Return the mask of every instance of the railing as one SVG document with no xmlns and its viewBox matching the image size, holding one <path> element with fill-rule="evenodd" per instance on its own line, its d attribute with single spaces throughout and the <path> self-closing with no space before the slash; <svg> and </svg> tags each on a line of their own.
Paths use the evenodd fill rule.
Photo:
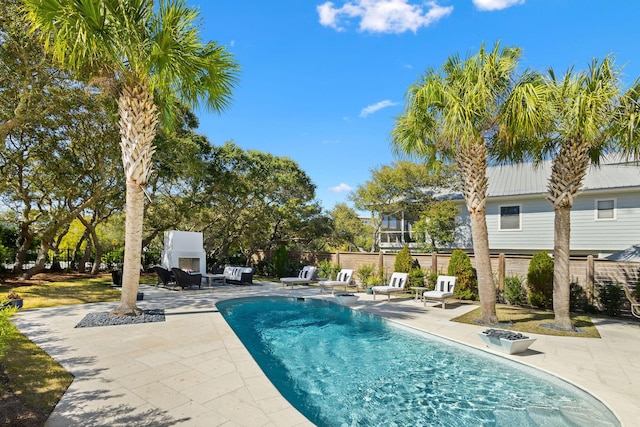
<svg viewBox="0 0 640 427">
<path fill-rule="evenodd" d="M 401 247 L 405 244 L 413 245 L 416 241 L 415 233 L 412 231 L 382 231 L 379 236 L 380 246 L 384 248 L 387 247 Z"/>
</svg>

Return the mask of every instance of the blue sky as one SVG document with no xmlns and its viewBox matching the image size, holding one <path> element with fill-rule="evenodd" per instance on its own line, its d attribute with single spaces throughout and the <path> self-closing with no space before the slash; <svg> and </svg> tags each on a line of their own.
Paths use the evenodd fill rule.
<svg viewBox="0 0 640 427">
<path fill-rule="evenodd" d="M 349 190 L 370 179 L 370 169 L 394 162 L 389 137 L 396 116 L 402 112 L 406 90 L 430 67 L 437 68 L 452 54 L 473 54 L 484 41 L 489 47 L 499 40 L 504 45 L 521 47 L 524 51 L 519 69 L 531 68 L 543 71 L 551 67 L 560 74 L 572 66 L 577 70 L 585 69 L 591 60 L 613 54 L 618 65 L 623 66 L 623 81 L 628 85 L 640 75 L 640 41 L 637 20 L 640 15 L 640 0 L 444 0 L 432 1 L 394 0 L 311 1 L 307 0 L 284 0 L 269 2 L 241 0 L 225 1 L 188 1 L 200 7 L 204 39 L 224 44 L 235 57 L 242 69 L 231 107 L 219 115 L 199 111 L 200 131 L 216 146 L 230 140 L 245 149 L 254 149 L 294 159 L 317 186 L 317 198 L 327 211 L 339 202 L 346 202 Z"/>
</svg>

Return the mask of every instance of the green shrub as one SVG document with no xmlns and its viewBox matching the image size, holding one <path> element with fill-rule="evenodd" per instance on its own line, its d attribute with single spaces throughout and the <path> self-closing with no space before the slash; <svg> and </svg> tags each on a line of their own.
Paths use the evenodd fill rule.
<svg viewBox="0 0 640 427">
<path fill-rule="evenodd" d="M 599 298 L 601 304 L 603 308 L 604 313 L 609 316 L 619 316 L 623 303 L 622 296 L 623 298 L 623 291 L 621 286 L 613 285 L 605 285 L 600 289 Z"/>
<path fill-rule="evenodd" d="M 477 278 L 475 269 L 471 269 L 473 270 L 460 272 L 455 276 L 457 277 L 455 286 L 454 295 L 460 299 L 473 301 L 478 299 L 477 282 Z"/>
<path fill-rule="evenodd" d="M 413 266 L 414 262 L 409 249 L 408 245 L 405 245 L 402 250 L 400 250 L 396 256 L 394 264 L 394 272 L 398 272 L 409 273 Z"/>
<path fill-rule="evenodd" d="M 324 278 L 331 279 L 329 280 L 334 280 L 337 278 L 337 274 L 340 272 L 341 268 L 339 264 L 332 263 L 330 260 L 324 260 L 319 263 L 318 270 L 318 276 Z"/>
<path fill-rule="evenodd" d="M 456 276 L 456 281 L 454 295 L 461 299 L 470 300 L 477 300 L 477 275 L 475 270 L 472 266 L 469 256 L 463 251 L 459 249 L 455 249 L 452 253 L 449 262 L 447 273 L 451 276 Z"/>
<path fill-rule="evenodd" d="M 17 311 L 17 307 L 8 307 L 0 309 L 0 358 L 4 358 L 5 351 L 10 342 L 14 330 L 15 330 L 9 320 L 12 315 Z"/>
<path fill-rule="evenodd" d="M 546 296 L 545 295 L 541 293 L 529 292 L 528 298 L 529 300 L 529 304 L 534 307 L 544 308 L 547 306 L 548 300 Z"/>
<path fill-rule="evenodd" d="M 503 298 L 511 305 L 521 305 L 526 302 L 526 291 L 523 285 L 523 281 L 521 277 L 517 275 L 510 276 L 506 276 L 504 282 Z"/>
<path fill-rule="evenodd" d="M 584 290 L 582 286 L 575 282 L 571 282 L 570 287 L 570 311 L 575 312 L 579 310 L 588 311 L 588 302 Z"/>
<path fill-rule="evenodd" d="M 369 280 L 369 285 L 371 286 L 375 286 L 384 284 L 384 275 L 382 271 L 378 271 L 378 273 L 371 276 Z"/>
<path fill-rule="evenodd" d="M 356 272 L 358 277 L 362 283 L 363 287 L 367 287 L 371 285 L 374 280 L 375 272 L 375 265 L 362 265 Z"/>
<path fill-rule="evenodd" d="M 289 273 L 290 265 L 287 251 L 286 246 L 282 244 L 273 256 L 273 265 L 274 273 L 275 277 L 286 277 Z"/>
<path fill-rule="evenodd" d="M 529 303 L 534 306 L 539 307 L 550 308 L 553 303 L 553 283 L 554 261 L 545 250 L 534 255 L 530 262 L 527 277 L 527 283 L 529 290 Z M 534 300 L 537 304 L 532 303 L 532 296 L 534 296 Z"/>
<path fill-rule="evenodd" d="M 428 274 L 426 287 L 430 290 L 434 290 L 437 279 L 437 278 L 440 274 L 436 272 L 432 272 Z"/>
<path fill-rule="evenodd" d="M 422 269 L 418 267 L 419 268 L 412 268 L 409 272 L 408 277 L 408 281 L 406 289 L 409 290 L 409 288 L 414 286 L 417 287 L 424 287 L 425 279 L 425 273 Z"/>
</svg>

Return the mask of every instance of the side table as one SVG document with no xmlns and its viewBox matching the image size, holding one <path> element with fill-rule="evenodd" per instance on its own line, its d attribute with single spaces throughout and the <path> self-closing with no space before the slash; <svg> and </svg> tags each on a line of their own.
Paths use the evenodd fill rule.
<svg viewBox="0 0 640 427">
<path fill-rule="evenodd" d="M 420 294 L 420 299 L 422 300 L 422 293 L 430 288 L 417 286 L 415 287 L 411 287 L 410 289 L 414 290 L 415 294 L 415 301 L 418 301 L 418 298 Z"/>
</svg>

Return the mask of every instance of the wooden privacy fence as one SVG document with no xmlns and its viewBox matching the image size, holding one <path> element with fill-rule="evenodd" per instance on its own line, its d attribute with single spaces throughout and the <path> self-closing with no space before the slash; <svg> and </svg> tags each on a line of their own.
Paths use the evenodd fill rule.
<svg viewBox="0 0 640 427">
<path fill-rule="evenodd" d="M 633 289 L 637 286 L 640 268 L 640 262 L 617 262 L 589 256 L 585 258 L 571 258 L 570 263 L 570 270 L 572 281 L 581 285 L 584 289 L 588 296 L 592 296 L 596 288 L 609 284 L 626 284 Z M 326 259 L 345 268 L 357 271 L 362 265 L 374 265 L 377 271 L 382 271 L 385 277 L 389 277 L 393 272 L 396 254 L 390 253 L 334 252 L 325 252 L 317 253 L 306 252 L 289 254 L 290 260 L 306 264 L 317 264 Z M 531 256 L 497 254 L 491 257 L 493 271 L 498 289 L 502 290 L 504 286 L 504 277 L 519 275 L 525 282 Z M 446 274 L 451 254 L 422 254 L 412 253 L 412 257 L 417 260 L 421 268 L 433 272 Z M 470 255 L 472 265 L 475 264 L 473 255 Z"/>
</svg>

